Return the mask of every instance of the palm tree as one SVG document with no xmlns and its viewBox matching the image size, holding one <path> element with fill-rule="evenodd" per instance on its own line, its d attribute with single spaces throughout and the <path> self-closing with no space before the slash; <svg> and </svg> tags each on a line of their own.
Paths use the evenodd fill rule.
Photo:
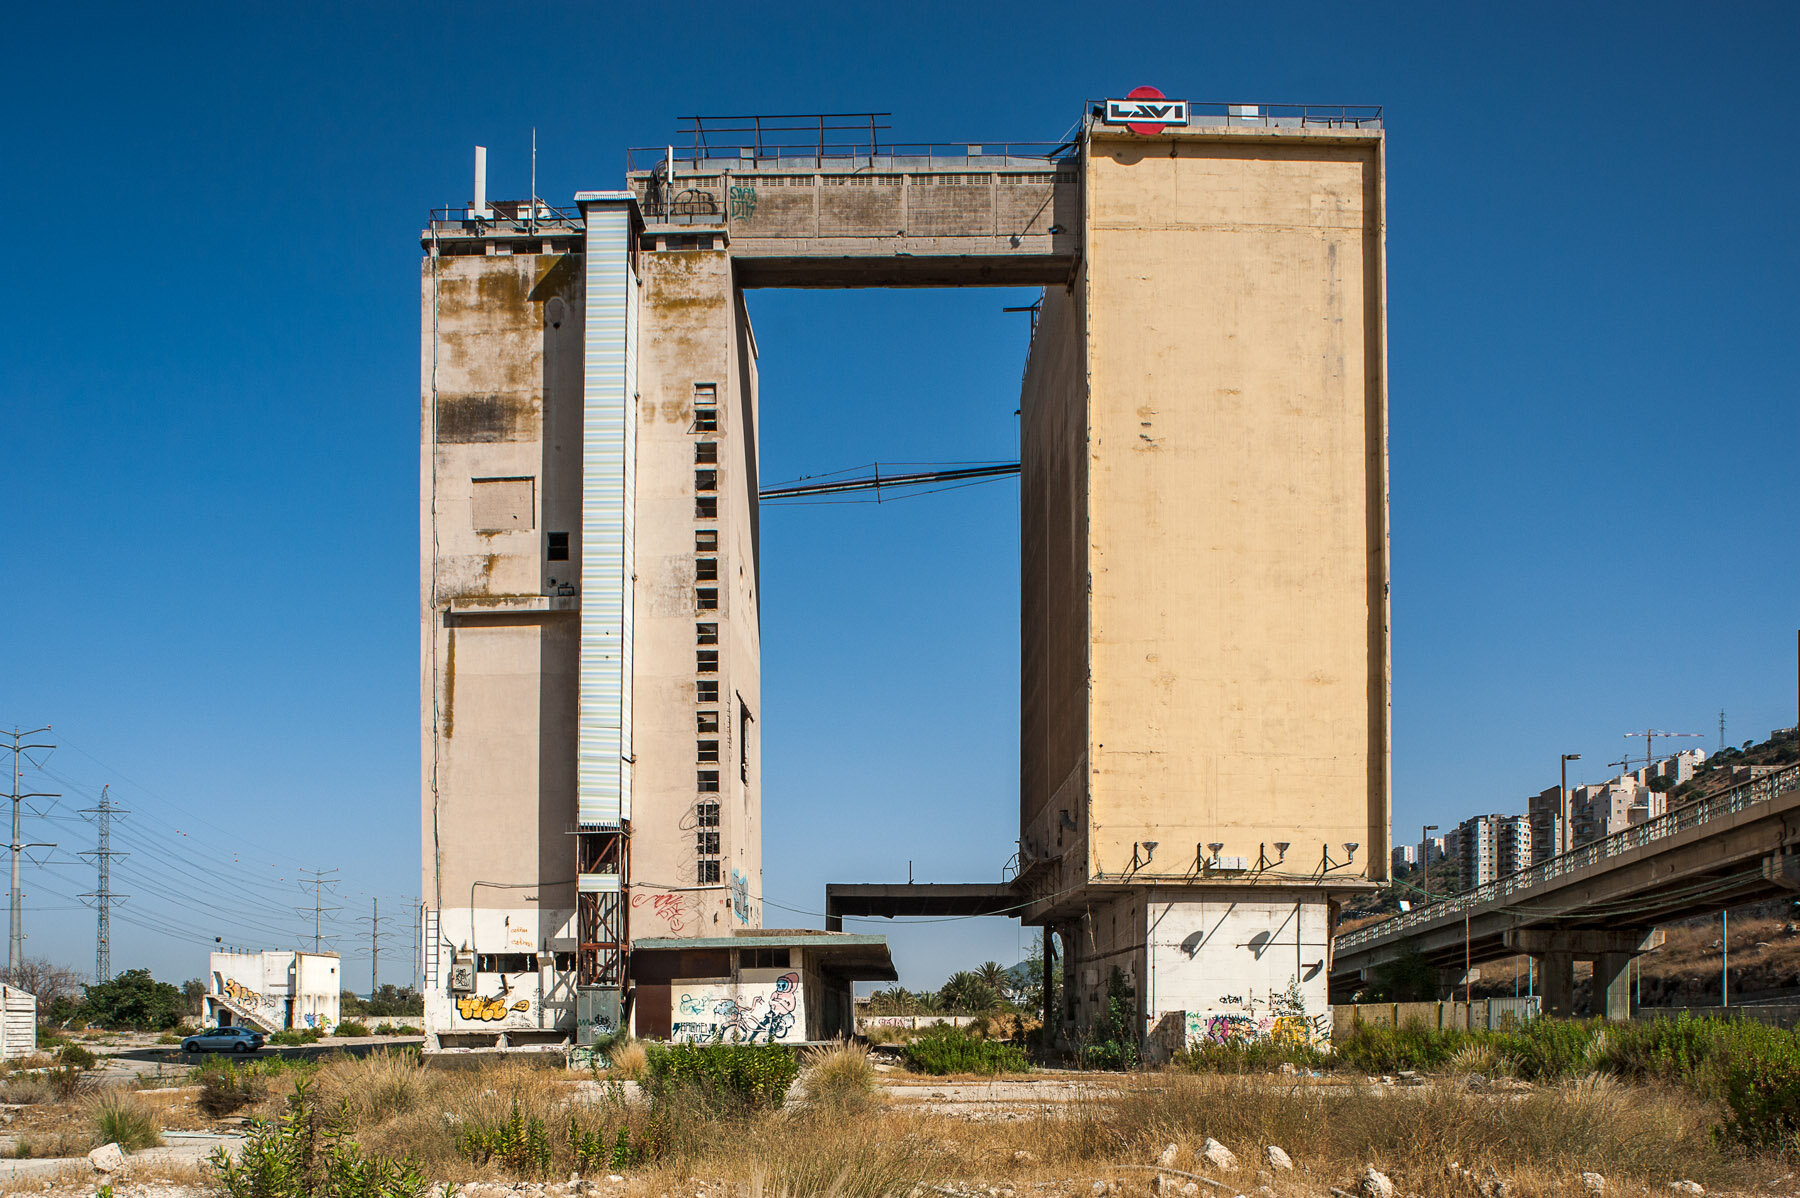
<svg viewBox="0 0 1800 1198">
<path fill-rule="evenodd" d="M 926 1014 L 941 1012 L 945 1006 L 943 1000 L 938 992 L 926 991 L 916 992 L 912 997 L 914 1005 L 919 1013 Z"/>
<path fill-rule="evenodd" d="M 974 972 L 981 981 L 997 992 L 1005 992 L 1011 981 L 1011 973 L 997 962 L 990 960 L 979 966 Z"/>
</svg>

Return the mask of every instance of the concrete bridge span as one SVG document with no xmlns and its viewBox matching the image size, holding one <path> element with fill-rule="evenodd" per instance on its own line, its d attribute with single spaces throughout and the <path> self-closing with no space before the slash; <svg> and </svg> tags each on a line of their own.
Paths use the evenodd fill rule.
<svg viewBox="0 0 1800 1198">
<path fill-rule="evenodd" d="M 1472 890 L 1336 937 L 1329 984 L 1334 997 L 1350 995 L 1383 966 L 1416 952 L 1453 980 L 1471 965 L 1524 953 L 1537 959 L 1542 972 L 1545 1009 L 1552 1014 L 1571 1014 L 1574 961 L 1593 960 L 1596 970 L 1595 995 L 1605 994 L 1604 1012 L 1610 1019 L 1630 1016 L 1629 962 L 1658 942 L 1657 925 L 1800 890 L 1800 765 L 1781 770 Z"/>
</svg>

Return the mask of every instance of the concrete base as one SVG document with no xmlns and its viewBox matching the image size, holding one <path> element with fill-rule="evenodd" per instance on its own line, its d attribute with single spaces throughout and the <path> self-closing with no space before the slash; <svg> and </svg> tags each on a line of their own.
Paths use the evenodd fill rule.
<svg viewBox="0 0 1800 1198">
<path fill-rule="evenodd" d="M 1638 955 L 1661 944 L 1664 935 L 1656 929 L 1568 930 L 1534 928 L 1508 930 L 1503 938 L 1507 948 L 1531 955 L 1537 962 L 1545 1015 L 1567 1018 L 1574 1016 L 1574 963 L 1577 959 L 1594 961 L 1592 1013 L 1614 1021 L 1628 1019 L 1632 1016 L 1630 963 Z"/>
</svg>

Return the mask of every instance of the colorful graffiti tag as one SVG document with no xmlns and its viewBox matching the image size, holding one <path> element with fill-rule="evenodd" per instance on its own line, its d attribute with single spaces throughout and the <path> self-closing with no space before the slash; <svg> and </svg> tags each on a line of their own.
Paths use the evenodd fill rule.
<svg viewBox="0 0 1800 1198">
<path fill-rule="evenodd" d="M 223 990 L 224 996 L 238 1003 L 253 1008 L 261 1005 L 263 999 L 260 993 L 251 989 L 234 979 L 224 981 Z"/>
<path fill-rule="evenodd" d="M 455 1004 L 458 1015 L 464 1019 L 493 1022 L 503 1020 L 509 1012 L 529 1012 L 531 1005 L 529 1000 L 519 999 L 507 1005 L 505 995 L 483 998 L 477 996 L 467 996 L 457 999 Z"/>
<path fill-rule="evenodd" d="M 1269 1040 L 1279 1044 L 1300 1045 L 1318 1045 L 1329 1041 L 1331 1016 L 1281 1015 L 1255 1015 L 1235 1012 L 1223 1013 L 1190 1011 L 1185 1013 L 1185 1036 L 1190 1046 L 1202 1043 L 1229 1044 Z"/>
<path fill-rule="evenodd" d="M 734 867 L 731 872 L 730 891 L 734 916 L 741 923 L 748 924 L 750 919 L 750 904 L 748 890 L 748 877 Z"/>
<path fill-rule="evenodd" d="M 802 1035 L 802 983 L 798 972 L 786 972 L 770 982 L 742 983 L 732 986 L 697 986 L 678 993 L 675 1002 L 676 1019 L 671 1026 L 672 1038 L 678 1041 L 721 1041 L 733 1043 L 779 1043 Z"/>
</svg>

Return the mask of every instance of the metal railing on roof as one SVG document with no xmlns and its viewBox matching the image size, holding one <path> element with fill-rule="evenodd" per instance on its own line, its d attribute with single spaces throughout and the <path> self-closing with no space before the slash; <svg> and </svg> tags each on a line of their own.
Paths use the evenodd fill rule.
<svg viewBox="0 0 1800 1198">
<path fill-rule="evenodd" d="M 648 172 L 672 156 L 677 170 L 718 169 L 736 163 L 760 164 L 764 169 L 796 169 L 809 164 L 812 169 L 851 169 L 878 159 L 926 159 L 926 169 L 950 169 L 971 159 L 1009 158 L 1048 159 L 1069 148 L 1068 143 L 1007 141 L 998 143 L 942 142 L 894 142 L 885 136 L 890 130 L 888 113 L 780 114 L 750 116 L 684 117 L 680 136 L 667 145 L 627 149 L 627 173 Z"/>
<path fill-rule="evenodd" d="M 1800 783 L 1800 766 L 1792 766 L 1766 774 L 1700 801 L 1551 858 L 1529 868 L 1445 899 L 1435 900 L 1385 920 L 1341 935 L 1335 940 L 1338 953 L 1489 904 L 1505 900 L 1634 849 L 1680 833 L 1763 802 Z"/>
</svg>

